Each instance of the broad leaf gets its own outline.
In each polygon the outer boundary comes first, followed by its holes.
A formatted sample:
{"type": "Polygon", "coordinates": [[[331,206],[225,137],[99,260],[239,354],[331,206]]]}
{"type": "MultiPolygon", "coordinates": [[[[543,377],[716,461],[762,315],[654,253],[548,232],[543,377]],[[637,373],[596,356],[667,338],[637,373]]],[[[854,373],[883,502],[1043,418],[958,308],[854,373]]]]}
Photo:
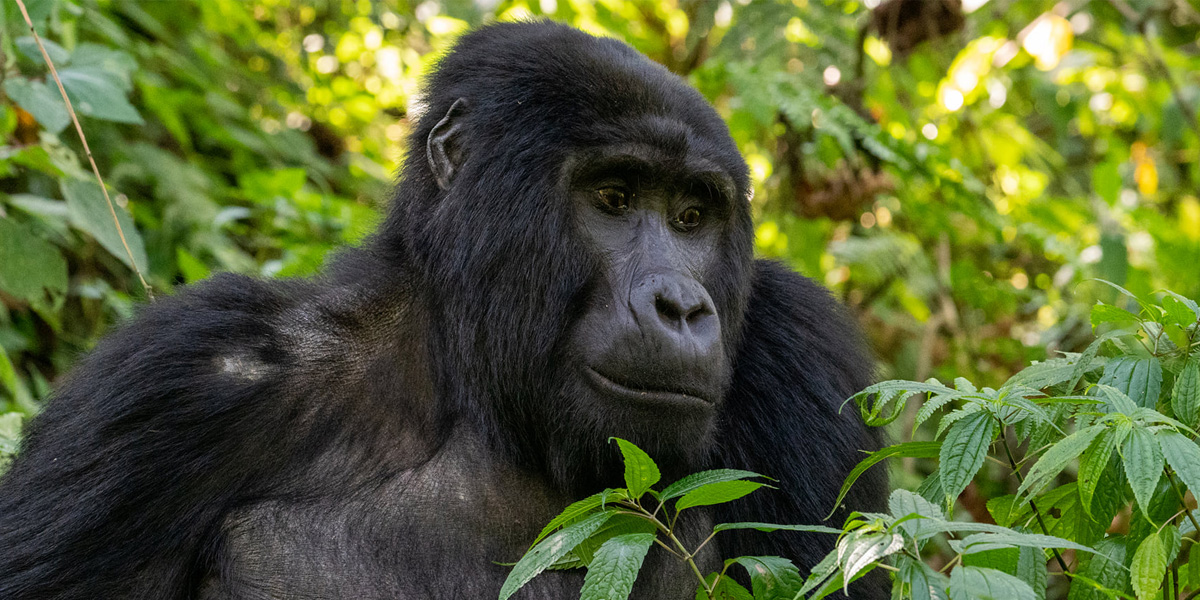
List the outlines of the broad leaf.
{"type": "Polygon", "coordinates": [[[877,533],[861,533],[857,531],[842,538],[837,544],[838,563],[844,576],[843,592],[847,591],[849,581],[853,579],[855,575],[873,563],[902,549],[905,539],[899,534],[877,533]]]}
{"type": "Polygon", "coordinates": [[[1073,578],[1067,600],[1104,600],[1113,597],[1100,591],[1107,588],[1119,592],[1124,590],[1127,584],[1129,571],[1124,568],[1126,552],[1125,540],[1121,538],[1110,538],[1096,543],[1096,554],[1083,556],[1079,567],[1076,573],[1077,577],[1073,578]]]}
{"type": "Polygon", "coordinates": [[[1196,428],[1200,423],[1200,360],[1193,359],[1188,361],[1176,379],[1172,395],[1172,409],[1178,420],[1188,427],[1196,428]]]}
{"type": "Polygon", "coordinates": [[[59,70],[59,75],[64,88],[78,113],[105,120],[130,124],[143,124],[142,119],[135,108],[127,100],[121,82],[110,73],[93,67],[72,67],[59,70]]]}
{"type": "Polygon", "coordinates": [[[1028,494],[1036,494],[1055,477],[1073,460],[1083,452],[1100,433],[1104,430],[1104,426],[1096,425],[1075,432],[1057,443],[1044,453],[1029,471],[1017,493],[1018,497],[1024,497],[1028,494]]]}
{"type": "Polygon", "coordinates": [[[1110,458],[1117,443],[1116,431],[1108,430],[1094,440],[1083,454],[1081,459],[1077,477],[1081,505],[1087,514],[1091,516],[1091,502],[1096,487],[1110,463],[1110,458]]]}
{"type": "Polygon", "coordinates": [[[732,559],[747,571],[751,581],[754,598],[759,599],[791,599],[803,585],[804,581],[795,565],[787,559],[771,556],[744,556],[732,559]]]}
{"type": "Polygon", "coordinates": [[[1137,316],[1119,307],[1101,302],[1092,307],[1090,314],[1090,319],[1093,329],[1098,329],[1101,324],[1115,324],[1120,326],[1138,323],[1140,320],[1137,316]]]}
{"type": "Polygon", "coordinates": [[[1013,576],[998,570],[976,567],[960,566],[951,571],[949,588],[951,600],[1037,600],[1037,596],[1028,584],[1013,576]]]}
{"type": "Polygon", "coordinates": [[[45,304],[48,297],[60,298],[66,295],[68,284],[67,262],[54,245],[36,236],[13,220],[0,219],[0,290],[34,304],[45,304]]]}
{"type": "Polygon", "coordinates": [[[1152,408],[1156,406],[1161,391],[1162,377],[1162,367],[1157,358],[1140,358],[1128,356],[1123,356],[1110,360],[1105,366],[1104,373],[1099,383],[1111,386],[1123,392],[1139,406],[1152,408]]]}
{"type": "Polygon", "coordinates": [[[545,526],[531,545],[535,545],[555,530],[579,521],[592,512],[603,509],[607,503],[628,498],[626,490],[618,489],[608,489],[573,503],[566,508],[545,526]]]}
{"type": "Polygon", "coordinates": [[[629,496],[633,499],[639,498],[661,479],[661,474],[655,462],[642,450],[632,443],[620,438],[613,438],[618,444],[623,456],[625,469],[624,476],[625,482],[629,492],[629,496]]]}
{"type": "Polygon", "coordinates": [[[745,496],[764,486],[764,483],[744,481],[725,481],[704,485],[686,494],[677,501],[675,506],[676,512],[693,507],[725,503],[745,496]]]}
{"type": "Polygon", "coordinates": [[[517,563],[509,574],[500,591],[499,600],[507,600],[534,577],[557,562],[561,558],[590,536],[615,514],[616,510],[608,510],[590,516],[551,535],[526,553],[517,563]]]}
{"type": "Polygon", "coordinates": [[[1187,488],[1195,497],[1200,498],[1200,446],[1189,438],[1175,431],[1165,429],[1159,431],[1155,436],[1164,458],[1187,488]]]}
{"type": "Polygon", "coordinates": [[[57,89],[53,89],[42,81],[29,80],[19,76],[11,75],[4,82],[4,91],[17,105],[32,115],[43,128],[52,133],[57,133],[63,130],[71,121],[65,105],[57,89]]]}
{"type": "Polygon", "coordinates": [[[1151,534],[1144,539],[1138,547],[1130,564],[1131,582],[1133,589],[1138,600],[1149,600],[1156,597],[1161,588],[1167,566],[1167,553],[1161,535],[1151,534]]]}
{"type": "Polygon", "coordinates": [[[1143,428],[1135,427],[1126,438],[1122,448],[1122,454],[1126,476],[1133,491],[1137,503],[1146,511],[1164,467],[1164,457],[1158,441],[1153,434],[1143,428]]]}
{"type": "Polygon", "coordinates": [[[940,531],[935,522],[930,522],[930,519],[944,520],[945,516],[943,512],[937,505],[914,493],[901,489],[897,489],[890,494],[888,502],[889,510],[894,518],[899,519],[911,514],[917,514],[927,518],[911,519],[898,525],[912,537],[919,540],[923,537],[940,531]]]}
{"type": "Polygon", "coordinates": [[[741,480],[751,478],[767,478],[764,476],[750,471],[729,469],[719,469],[699,472],[684,477],[663,489],[659,496],[660,501],[666,501],[683,495],[707,484],[728,481],[741,480]]]}
{"type": "Polygon", "coordinates": [[[71,220],[73,226],[86,232],[94,238],[111,254],[129,266],[136,265],[144,274],[147,270],[147,259],[143,241],[128,212],[120,206],[113,206],[111,210],[98,184],[92,180],[69,178],[60,180],[60,188],[66,199],[71,220]],[[134,263],[130,264],[130,258],[124,247],[112,216],[114,210],[126,241],[133,255],[134,263]]]}
{"type": "MultiPolygon", "coordinates": [[[[750,592],[730,577],[726,576],[720,579],[713,591],[711,598],[713,600],[755,600],[750,592]]],[[[705,590],[703,586],[698,586],[695,598],[695,600],[710,600],[710,596],[705,590]]],[[[717,573],[711,573],[705,577],[706,584],[711,585],[715,581],[719,574],[717,573]]]]}
{"type": "Polygon", "coordinates": [[[627,600],[646,555],[655,538],[653,533],[635,533],[615,536],[604,542],[596,552],[587,570],[579,600],[627,600]]]}
{"type": "Polygon", "coordinates": [[[954,424],[947,433],[939,454],[940,461],[939,470],[943,490],[949,497],[956,498],[968,484],[982,466],[998,426],[995,420],[989,412],[980,411],[954,424]]]}
{"type": "Polygon", "coordinates": [[[905,557],[900,561],[897,583],[905,582],[909,585],[911,600],[948,600],[946,589],[949,585],[949,579],[944,575],[935,571],[924,563],[905,557]]]}

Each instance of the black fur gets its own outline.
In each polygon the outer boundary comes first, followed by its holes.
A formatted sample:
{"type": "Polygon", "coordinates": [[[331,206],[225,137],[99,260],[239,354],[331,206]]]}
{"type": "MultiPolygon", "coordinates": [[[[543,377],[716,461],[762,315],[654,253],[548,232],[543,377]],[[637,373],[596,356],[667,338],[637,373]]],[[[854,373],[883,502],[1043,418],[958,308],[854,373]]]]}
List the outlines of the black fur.
{"type": "MultiPolygon", "coordinates": [[[[79,364],[30,428],[18,458],[0,483],[0,598],[7,600],[245,598],[490,598],[508,573],[495,562],[515,561],[541,526],[577,495],[621,484],[615,452],[604,439],[629,430],[675,474],[706,467],[746,468],[777,477],[780,486],[711,512],[695,509],[693,538],[710,523],[737,520],[814,524],[828,512],[845,473],[878,442],[851,412],[838,413],[842,400],[869,383],[871,366],[851,325],[825,290],[777,264],[753,260],[746,167],[718,116],[693,89],[623,44],[547,23],[492,25],[466,36],[433,75],[389,217],[376,237],[334,259],[324,275],[307,281],[266,282],[224,274],[147,307],[79,364]],[[626,140],[705,157],[732,177],[733,199],[699,280],[712,299],[732,373],[710,426],[680,430],[676,423],[614,415],[580,399],[568,375],[581,357],[572,345],[573,326],[591,309],[611,264],[579,234],[580,218],[563,196],[565,168],[588,157],[589,149],[626,140]],[[465,99],[466,160],[436,177],[423,153],[430,133],[458,98],[465,99]]],[[[699,559],[710,569],[722,558],[746,554],[787,556],[807,571],[833,544],[828,536],[723,533],[699,559]]],[[[637,598],[692,598],[691,573],[654,549],[635,590],[637,598]]],[[[576,571],[547,573],[527,585],[523,598],[576,598],[582,576],[576,571]]],[[[854,510],[880,510],[887,483],[873,473],[860,482],[845,504],[854,510]]],[[[885,598],[887,590],[877,581],[859,584],[854,597],[885,598]]]]}

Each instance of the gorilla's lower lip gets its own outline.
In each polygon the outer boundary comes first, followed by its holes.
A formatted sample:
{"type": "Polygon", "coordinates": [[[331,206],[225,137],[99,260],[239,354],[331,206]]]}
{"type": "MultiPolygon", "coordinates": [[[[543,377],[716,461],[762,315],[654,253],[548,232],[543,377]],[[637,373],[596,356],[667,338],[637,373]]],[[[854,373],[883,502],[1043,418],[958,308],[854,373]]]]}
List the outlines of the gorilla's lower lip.
{"type": "Polygon", "coordinates": [[[714,403],[696,394],[679,391],[630,387],[613,380],[590,367],[585,367],[585,371],[592,384],[602,391],[614,396],[634,402],[650,404],[687,404],[691,405],[698,404],[709,407],[714,403]]]}

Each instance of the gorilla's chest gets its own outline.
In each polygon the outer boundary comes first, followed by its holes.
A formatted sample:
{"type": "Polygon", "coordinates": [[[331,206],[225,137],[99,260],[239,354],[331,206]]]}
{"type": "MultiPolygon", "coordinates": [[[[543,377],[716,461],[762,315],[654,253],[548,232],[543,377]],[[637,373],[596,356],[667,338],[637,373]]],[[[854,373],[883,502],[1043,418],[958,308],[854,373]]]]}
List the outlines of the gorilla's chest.
{"type": "MultiPolygon", "coordinates": [[[[381,484],[355,491],[337,490],[320,497],[265,501],[237,511],[226,519],[216,568],[201,587],[203,600],[262,599],[314,600],[319,599],[494,599],[511,568],[540,529],[571,499],[557,497],[529,477],[455,459],[452,464],[443,461],[437,468],[401,474],[381,484]]],[[[657,548],[651,549],[633,597],[660,600],[694,598],[695,577],[684,565],[657,548]]],[[[531,581],[516,597],[531,600],[578,599],[583,570],[548,572],[531,581]]],[[[715,554],[707,553],[711,566],[716,569],[715,554]]]]}

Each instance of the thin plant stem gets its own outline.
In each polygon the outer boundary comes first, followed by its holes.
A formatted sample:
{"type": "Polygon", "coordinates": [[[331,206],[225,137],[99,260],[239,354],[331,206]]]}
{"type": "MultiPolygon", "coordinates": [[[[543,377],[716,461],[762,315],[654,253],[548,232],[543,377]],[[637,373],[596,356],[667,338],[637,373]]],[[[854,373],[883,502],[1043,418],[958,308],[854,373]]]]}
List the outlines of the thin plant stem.
{"type": "MultiPolygon", "coordinates": [[[[1019,483],[1023,484],[1024,480],[1016,461],[1007,443],[1006,429],[1002,424],[1001,429],[1001,442],[1013,472],[1018,479],[1019,483]]],[[[1049,535],[1048,529],[1033,499],[1031,497],[1028,502],[1031,509],[1043,533],[1049,535]]],[[[1063,573],[1065,574],[1069,573],[1069,569],[1058,550],[1052,548],[1051,550],[1063,573]]]]}
{"type": "Polygon", "coordinates": [[[57,71],[33,24],[23,0],[15,0],[46,63],[55,82],[79,137],[93,172],[98,182],[113,220],[115,227],[132,269],[139,280],[147,295],[148,299],[153,300],[153,292],[137,265],[118,218],[115,207],[103,180],[77,115],[61,81],[57,71]]]}

